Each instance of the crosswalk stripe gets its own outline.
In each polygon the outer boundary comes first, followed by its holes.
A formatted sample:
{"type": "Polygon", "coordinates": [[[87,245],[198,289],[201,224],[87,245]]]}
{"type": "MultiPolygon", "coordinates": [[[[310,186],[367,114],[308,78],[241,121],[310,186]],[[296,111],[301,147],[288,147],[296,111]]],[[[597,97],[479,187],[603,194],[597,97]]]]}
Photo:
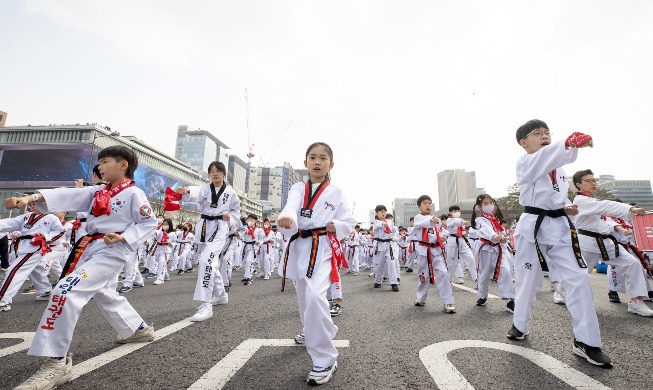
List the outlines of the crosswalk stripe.
{"type": "Polygon", "coordinates": [[[0,338],[5,339],[20,339],[24,340],[21,343],[8,347],[0,349],[0,357],[6,356],[20,351],[28,349],[31,343],[35,333],[33,332],[18,332],[14,333],[0,333],[0,338]]]}
{"type": "MultiPolygon", "coordinates": [[[[476,294],[477,292],[477,290],[471,288],[463,285],[453,284],[452,285],[452,286],[463,290],[471,292],[476,294]]],[[[487,298],[499,299],[501,297],[495,296],[497,295],[489,294],[489,292],[487,298]]]]}

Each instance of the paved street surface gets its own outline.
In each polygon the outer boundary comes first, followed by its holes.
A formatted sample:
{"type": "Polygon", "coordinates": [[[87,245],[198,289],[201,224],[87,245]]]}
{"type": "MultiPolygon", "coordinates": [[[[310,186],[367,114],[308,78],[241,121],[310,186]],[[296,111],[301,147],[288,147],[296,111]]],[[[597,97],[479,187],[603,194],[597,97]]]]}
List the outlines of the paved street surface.
{"type": "MultiPolygon", "coordinates": [[[[402,272],[401,292],[391,292],[389,284],[374,290],[372,279],[363,271],[359,277],[343,274],[344,302],[342,314],[334,319],[340,330],[336,337],[341,346],[338,369],[332,381],[323,387],[338,389],[434,389],[438,378],[440,388],[462,388],[491,389],[563,389],[583,386],[588,389],[600,388],[600,384],[613,389],[651,389],[653,385],[650,375],[653,364],[653,318],[644,318],[628,313],[626,303],[614,304],[607,301],[606,275],[592,274],[605,351],[612,357],[616,367],[609,370],[594,367],[572,354],[571,319],[565,307],[554,304],[547,279],[538,297],[530,336],[519,344],[508,340],[505,335],[511,324],[511,314],[504,310],[505,302],[491,298],[486,307],[475,307],[475,292],[454,288],[456,314],[445,314],[436,291],[431,289],[426,307],[414,307],[416,276],[402,272]],[[510,350],[514,345],[524,348],[510,350]]],[[[159,338],[151,343],[120,346],[114,343],[116,335],[91,301],[80,316],[71,349],[76,378],[60,389],[176,389],[199,388],[250,389],[300,389],[309,387],[304,382],[312,364],[303,347],[295,346],[291,340],[301,329],[293,287],[280,294],[280,277],[265,281],[258,279],[248,287],[239,283],[243,273],[236,271],[227,306],[214,306],[214,318],[200,323],[187,322],[196,310],[192,295],[197,272],[173,277],[161,286],[147,285],[126,294],[141,316],[156,327],[159,338]]],[[[21,338],[10,333],[24,332],[28,339],[36,328],[46,302],[34,301],[34,295],[18,295],[10,312],[0,312],[0,354],[2,372],[1,389],[10,389],[22,382],[38,369],[43,361],[26,355],[26,346],[13,353],[10,348],[21,343],[21,338]]],[[[499,294],[496,285],[490,285],[490,293],[499,294]]],[[[466,278],[466,287],[473,286],[466,278]]]]}

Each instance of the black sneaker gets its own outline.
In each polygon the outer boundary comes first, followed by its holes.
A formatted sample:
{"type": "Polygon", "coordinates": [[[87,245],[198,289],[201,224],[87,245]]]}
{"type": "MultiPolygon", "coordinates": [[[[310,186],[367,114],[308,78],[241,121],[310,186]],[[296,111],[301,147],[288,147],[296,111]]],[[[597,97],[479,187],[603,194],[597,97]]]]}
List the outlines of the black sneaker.
{"type": "Polygon", "coordinates": [[[388,279],[389,278],[385,277],[384,276],[383,281],[388,281],[388,279]]]}
{"type": "Polygon", "coordinates": [[[406,269],[405,272],[407,273],[411,273],[414,271],[411,269],[406,269]]]}
{"type": "Polygon", "coordinates": [[[124,293],[128,292],[132,290],[132,287],[127,286],[123,286],[117,291],[120,293],[124,293]]]}
{"type": "Polygon", "coordinates": [[[331,317],[333,317],[338,316],[341,312],[341,306],[337,303],[335,304],[333,304],[330,309],[330,313],[331,317]]]}
{"type": "Polygon", "coordinates": [[[613,366],[611,360],[607,355],[603,353],[599,347],[592,347],[585,344],[574,339],[573,348],[573,353],[585,359],[590,363],[594,365],[606,368],[612,368],[613,366]]]}
{"type": "Polygon", "coordinates": [[[244,285],[250,285],[252,283],[251,279],[247,279],[244,281],[244,285]]]}
{"type": "Polygon", "coordinates": [[[618,293],[615,291],[609,291],[608,294],[609,301],[613,303],[621,303],[618,293]]]}
{"type": "Polygon", "coordinates": [[[377,283],[375,283],[374,286],[374,288],[380,288],[381,286],[381,284],[377,283]]]}
{"type": "Polygon", "coordinates": [[[399,290],[399,288],[397,284],[393,284],[392,283],[391,288],[393,292],[398,292],[399,290]]]}
{"type": "Polygon", "coordinates": [[[180,275],[184,273],[184,271],[180,269],[180,270],[177,271],[177,274],[180,275]]]}
{"type": "Polygon", "coordinates": [[[248,278],[244,278],[240,280],[242,281],[240,282],[244,282],[248,280],[248,278]]]}
{"type": "Polygon", "coordinates": [[[477,306],[485,306],[487,302],[487,298],[479,298],[476,303],[477,306]]]}
{"type": "Polygon", "coordinates": [[[191,266],[191,268],[185,270],[184,272],[187,272],[185,273],[190,272],[192,272],[194,270],[191,266]]]}
{"type": "Polygon", "coordinates": [[[507,311],[514,314],[515,304],[514,305],[514,300],[511,299],[507,304],[506,307],[506,311],[507,311]]]}
{"type": "Polygon", "coordinates": [[[518,330],[513,324],[511,328],[508,333],[507,338],[513,340],[522,340],[530,333],[525,333],[525,334],[518,330]]]}

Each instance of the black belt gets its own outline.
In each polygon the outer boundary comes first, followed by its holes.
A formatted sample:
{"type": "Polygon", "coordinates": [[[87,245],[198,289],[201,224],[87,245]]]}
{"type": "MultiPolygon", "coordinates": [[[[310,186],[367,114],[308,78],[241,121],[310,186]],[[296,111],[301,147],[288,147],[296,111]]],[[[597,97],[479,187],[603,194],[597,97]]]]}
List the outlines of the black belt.
{"type": "Polygon", "coordinates": [[[380,242],[390,242],[393,240],[389,239],[379,239],[375,238],[374,240],[380,242]]]}
{"type": "MultiPolygon", "coordinates": [[[[391,239],[382,239],[374,238],[375,241],[382,242],[390,242],[393,240],[391,239]]],[[[394,255],[392,247],[392,245],[390,245],[389,248],[391,260],[394,260],[394,255]]],[[[375,256],[377,252],[378,254],[378,245],[375,252],[375,256]]]]}
{"type": "Polygon", "coordinates": [[[601,254],[602,259],[605,261],[610,260],[610,258],[604,243],[603,240],[607,239],[611,240],[614,244],[615,248],[615,257],[619,257],[619,245],[617,239],[612,235],[607,234],[602,234],[582,229],[579,229],[577,232],[583,235],[595,238],[601,254]]]}
{"type": "Polygon", "coordinates": [[[529,214],[538,215],[535,225],[534,234],[535,245],[541,267],[543,272],[548,272],[549,270],[545,259],[539,247],[537,239],[537,234],[545,217],[556,218],[563,217],[567,218],[570,228],[572,243],[572,248],[578,264],[580,268],[587,268],[587,265],[582,257],[576,229],[572,221],[566,213],[564,209],[550,210],[546,210],[530,206],[525,206],[524,212],[529,214]]]}
{"type": "Polygon", "coordinates": [[[302,230],[298,230],[298,232],[291,236],[286,247],[286,252],[284,257],[284,261],[282,275],[282,282],[281,293],[285,290],[286,271],[290,245],[296,238],[307,238],[311,237],[313,238],[311,250],[311,256],[309,260],[309,264],[306,276],[310,279],[312,276],[317,255],[317,251],[319,242],[319,236],[323,236],[327,234],[326,226],[321,228],[302,230]]]}
{"type": "Polygon", "coordinates": [[[78,220],[81,222],[87,222],[87,218],[82,218],[78,220]]]}
{"type": "MultiPolygon", "coordinates": [[[[217,220],[222,218],[222,216],[212,216],[204,214],[199,215],[204,221],[202,225],[201,233],[200,238],[200,242],[205,242],[206,234],[206,221],[210,221],[217,220]]],[[[212,242],[215,237],[216,234],[219,229],[219,223],[216,227],[216,229],[209,239],[210,240],[207,241],[212,242]]]]}

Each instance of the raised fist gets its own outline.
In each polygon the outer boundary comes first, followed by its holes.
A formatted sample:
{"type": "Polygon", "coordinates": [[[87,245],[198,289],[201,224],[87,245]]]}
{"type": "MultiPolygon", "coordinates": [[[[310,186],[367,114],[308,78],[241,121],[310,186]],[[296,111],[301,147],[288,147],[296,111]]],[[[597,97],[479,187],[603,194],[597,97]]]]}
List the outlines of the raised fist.
{"type": "Polygon", "coordinates": [[[575,148],[579,148],[587,146],[593,147],[593,141],[591,136],[583,133],[575,132],[566,139],[565,143],[565,147],[568,149],[573,147],[575,148]]]}

